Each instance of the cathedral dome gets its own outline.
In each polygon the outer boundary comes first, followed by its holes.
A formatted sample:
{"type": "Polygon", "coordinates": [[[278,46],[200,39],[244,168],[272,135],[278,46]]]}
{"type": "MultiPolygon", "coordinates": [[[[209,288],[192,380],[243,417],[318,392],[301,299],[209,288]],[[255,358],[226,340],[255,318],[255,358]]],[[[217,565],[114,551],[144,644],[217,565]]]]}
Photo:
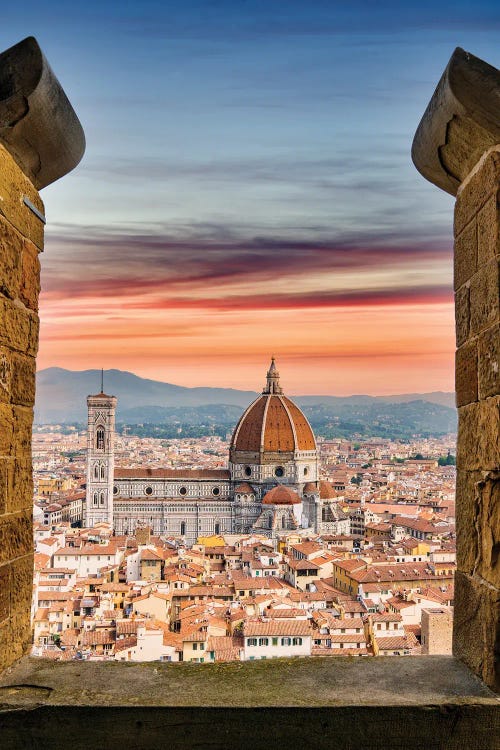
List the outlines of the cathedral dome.
{"type": "Polygon", "coordinates": [[[289,453],[294,453],[298,451],[316,451],[316,444],[314,435],[308,421],[302,412],[290,399],[283,395],[283,391],[279,384],[279,374],[273,357],[267,376],[267,384],[262,393],[247,409],[239,420],[232,437],[230,448],[231,452],[266,453],[276,454],[289,453]]]}
{"type": "Polygon", "coordinates": [[[302,501],[298,494],[290,488],[283,485],[278,485],[266,493],[262,501],[262,505],[293,505],[300,504],[302,501]]]}

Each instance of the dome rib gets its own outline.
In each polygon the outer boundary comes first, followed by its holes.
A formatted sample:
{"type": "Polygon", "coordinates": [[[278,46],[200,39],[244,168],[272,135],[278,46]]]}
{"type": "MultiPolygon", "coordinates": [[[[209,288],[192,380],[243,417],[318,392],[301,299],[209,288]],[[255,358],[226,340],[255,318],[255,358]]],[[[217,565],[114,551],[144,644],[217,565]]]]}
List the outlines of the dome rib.
{"type": "Polygon", "coordinates": [[[261,441],[262,425],[262,415],[264,412],[266,404],[266,397],[260,396],[256,401],[252,402],[240,418],[236,428],[231,442],[234,450],[249,451],[258,452],[261,441]],[[245,429],[242,434],[241,428],[245,424],[245,429]]]}
{"type": "Polygon", "coordinates": [[[285,402],[292,419],[296,436],[296,450],[317,450],[316,441],[311,427],[307,419],[301,410],[295,403],[285,396],[281,399],[285,402]]]}
{"type": "Polygon", "coordinates": [[[260,398],[264,398],[266,402],[264,410],[263,415],[261,426],[260,445],[260,450],[262,453],[265,449],[265,435],[266,431],[265,429],[267,422],[267,418],[270,400],[270,397],[262,396],[260,398]]]}

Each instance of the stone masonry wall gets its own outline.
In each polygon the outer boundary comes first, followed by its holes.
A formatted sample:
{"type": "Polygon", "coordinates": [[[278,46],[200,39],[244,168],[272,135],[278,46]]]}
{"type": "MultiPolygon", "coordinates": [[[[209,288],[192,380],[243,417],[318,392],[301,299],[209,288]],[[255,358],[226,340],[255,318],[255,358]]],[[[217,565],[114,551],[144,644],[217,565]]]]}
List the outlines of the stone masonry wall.
{"type": "Polygon", "coordinates": [[[25,196],[43,213],[44,208],[37,191],[5,149],[0,144],[0,671],[28,651],[31,640],[30,617],[33,569],[32,532],[32,493],[31,435],[35,389],[35,374],[38,337],[39,252],[43,249],[43,222],[22,202],[25,196]]]}
{"type": "Polygon", "coordinates": [[[500,289],[499,280],[500,242],[499,237],[500,145],[488,151],[459,189],[455,210],[455,277],[457,350],[456,355],[456,392],[459,421],[457,456],[457,565],[455,600],[454,653],[466,662],[489,686],[499,688],[498,658],[500,647],[500,404],[500,289]]]}

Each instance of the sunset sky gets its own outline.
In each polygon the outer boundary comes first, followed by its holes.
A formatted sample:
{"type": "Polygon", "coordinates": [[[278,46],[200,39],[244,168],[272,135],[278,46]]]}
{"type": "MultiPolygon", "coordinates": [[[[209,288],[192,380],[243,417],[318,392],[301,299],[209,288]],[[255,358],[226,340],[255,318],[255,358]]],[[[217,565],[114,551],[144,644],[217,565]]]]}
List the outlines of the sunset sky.
{"type": "Polygon", "coordinates": [[[499,67],[500,5],[496,2],[384,2],[234,0],[230,2],[143,0],[139,2],[25,2],[2,9],[1,50],[31,34],[35,35],[79,115],[87,136],[87,153],[76,171],[42,192],[48,220],[42,275],[40,369],[53,365],[72,369],[117,368],[171,383],[260,389],[271,354],[275,354],[286,390],[292,394],[383,394],[453,389],[452,198],[423,180],[410,161],[413,133],[454,48],[458,45],[499,67]]]}

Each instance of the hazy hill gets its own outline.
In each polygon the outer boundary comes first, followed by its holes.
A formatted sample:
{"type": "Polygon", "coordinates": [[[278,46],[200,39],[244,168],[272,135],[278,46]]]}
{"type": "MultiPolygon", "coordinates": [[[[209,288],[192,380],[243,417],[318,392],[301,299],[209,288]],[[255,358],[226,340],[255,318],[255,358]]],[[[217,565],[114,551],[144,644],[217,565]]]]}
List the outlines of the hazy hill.
{"type": "MultiPolygon", "coordinates": [[[[314,429],[325,436],[374,435],[390,437],[408,437],[414,434],[443,434],[456,429],[456,412],[454,408],[454,393],[411,394],[379,397],[360,395],[345,397],[321,396],[298,396],[293,398],[304,410],[314,429]]],[[[170,433],[166,426],[171,426],[172,435],[181,427],[183,435],[189,430],[191,434],[216,427],[232,427],[245,407],[257,396],[257,392],[218,388],[189,388],[142,378],[131,373],[117,370],[107,370],[104,376],[104,391],[118,397],[117,421],[132,424],[148,423],[164,425],[165,437],[170,433]]],[[[86,422],[86,395],[100,391],[100,370],[74,372],[59,368],[50,368],[37,373],[37,395],[35,418],[38,423],[86,422]]]]}
{"type": "MultiPolygon", "coordinates": [[[[167,383],[141,378],[129,372],[112,369],[104,372],[104,389],[106,393],[117,396],[119,414],[135,407],[152,406],[199,406],[215,404],[224,404],[245,407],[257,396],[256,392],[219,388],[188,388],[167,383]]],[[[48,368],[37,373],[37,387],[35,411],[35,420],[39,423],[86,421],[86,396],[100,392],[101,370],[70,371],[60,368],[48,368]]]]}

